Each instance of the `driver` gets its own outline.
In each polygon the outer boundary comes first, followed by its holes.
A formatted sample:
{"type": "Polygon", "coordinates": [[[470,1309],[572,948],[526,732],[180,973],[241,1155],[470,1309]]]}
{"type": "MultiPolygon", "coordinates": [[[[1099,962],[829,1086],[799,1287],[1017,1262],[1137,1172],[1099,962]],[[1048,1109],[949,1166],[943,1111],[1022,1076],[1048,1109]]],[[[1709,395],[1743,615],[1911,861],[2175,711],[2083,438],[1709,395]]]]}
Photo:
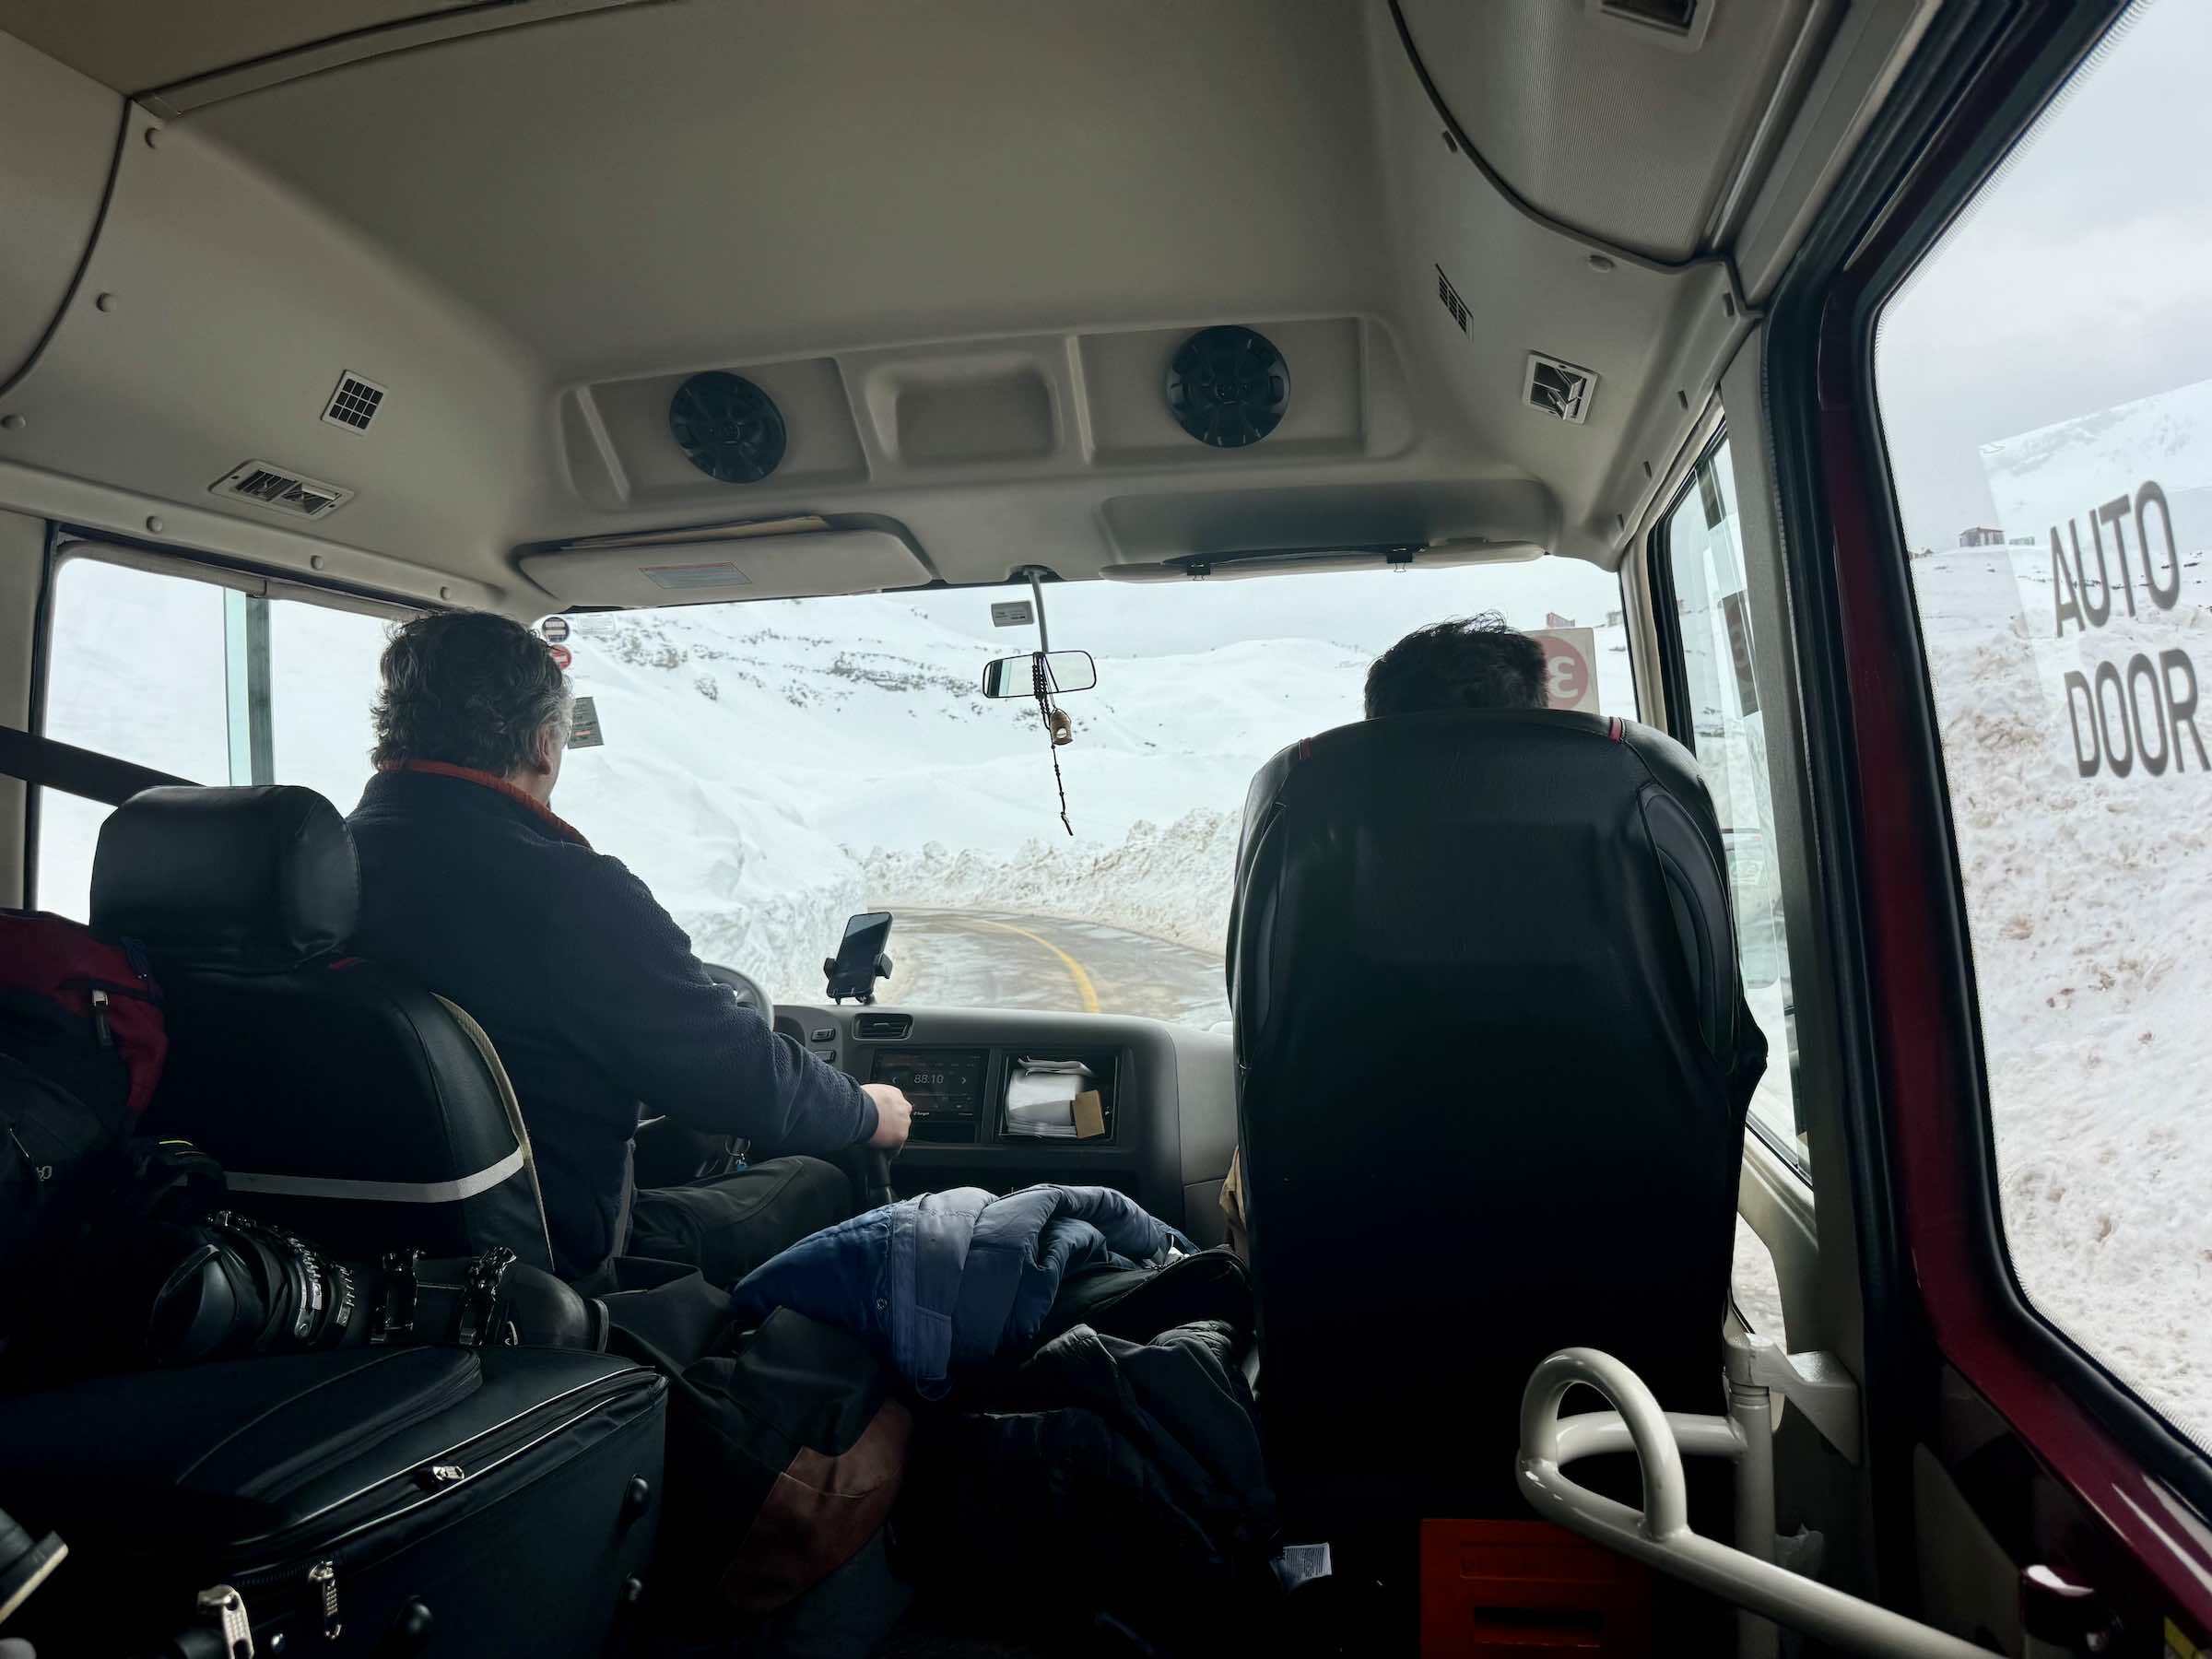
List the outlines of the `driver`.
{"type": "Polygon", "coordinates": [[[572,717],[571,690],[546,641],[520,624],[488,613],[450,611],[396,628],[382,657],[371,778],[348,822],[359,852],[362,901],[355,952],[406,971],[466,1009],[488,1031],[512,1079],[529,1132],[559,1273],[588,1288],[604,1282],[611,1257],[627,1251],[687,1259],[726,1286],[798,1239],[846,1218],[853,1206],[846,1175],[818,1158],[781,1156],[713,1182],[638,1194],[633,1247],[631,1144],[643,1109],[705,1133],[742,1136],[781,1153],[830,1154],[855,1145],[894,1150],[907,1140],[912,1107],[897,1088],[859,1084],[810,1054],[709,976],[684,934],[637,877],[550,809],[572,717]]]}

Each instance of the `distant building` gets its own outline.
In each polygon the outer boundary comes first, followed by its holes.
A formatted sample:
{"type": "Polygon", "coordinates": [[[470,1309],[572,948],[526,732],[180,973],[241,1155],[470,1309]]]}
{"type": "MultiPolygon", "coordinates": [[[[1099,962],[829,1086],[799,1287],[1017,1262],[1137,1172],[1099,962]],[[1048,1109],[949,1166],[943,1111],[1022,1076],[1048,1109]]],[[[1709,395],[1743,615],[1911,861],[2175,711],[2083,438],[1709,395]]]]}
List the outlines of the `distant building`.
{"type": "Polygon", "coordinates": [[[1613,609],[1606,612],[1606,626],[1610,629],[1616,629],[1623,626],[1624,618],[1624,612],[1619,609],[1613,609]]]}
{"type": "Polygon", "coordinates": [[[2002,530],[1994,527],[1976,526],[1963,531],[1959,534],[1958,545],[1961,547],[1974,547],[2004,545],[2006,539],[2002,530]]]}
{"type": "Polygon", "coordinates": [[[1556,612],[1547,611],[1547,616],[1546,626],[1550,629],[1563,629],[1576,626],[1571,618],[1562,616],[1556,612]]]}

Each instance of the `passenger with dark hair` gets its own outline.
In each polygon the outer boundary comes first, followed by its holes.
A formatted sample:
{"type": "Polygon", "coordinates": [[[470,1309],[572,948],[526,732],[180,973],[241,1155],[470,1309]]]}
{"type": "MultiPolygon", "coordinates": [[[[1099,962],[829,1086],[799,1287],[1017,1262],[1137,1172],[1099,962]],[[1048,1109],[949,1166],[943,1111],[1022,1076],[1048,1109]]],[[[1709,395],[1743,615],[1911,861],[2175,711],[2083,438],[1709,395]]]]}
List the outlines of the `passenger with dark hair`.
{"type": "Polygon", "coordinates": [[[1382,653],[1371,666],[1365,684],[1365,712],[1367,718],[1442,710],[1538,710],[1547,707],[1544,650],[1531,638],[1509,627],[1498,612],[1484,612],[1470,618],[1441,622],[1413,631],[1382,653]]]}
{"type": "Polygon", "coordinates": [[[781,1153],[830,1153],[858,1145],[894,1149],[906,1140],[912,1106],[896,1088],[856,1084],[737,1003],[693,955],[688,937],[624,865],[597,852],[550,807],[573,717],[570,688],[545,640],[518,623],[488,613],[425,616],[395,629],[382,659],[382,688],[373,710],[375,771],[349,821],[360,861],[362,905],[353,952],[406,971],[469,1012],[488,1031],[514,1086],[529,1132],[559,1271],[588,1285],[623,1251],[693,1260],[717,1283],[732,1283],[773,1253],[850,1214],[852,1193],[844,1173],[815,1158],[778,1157],[712,1183],[637,1194],[632,1236],[632,1140],[644,1112],[703,1132],[742,1136],[781,1153]]]}

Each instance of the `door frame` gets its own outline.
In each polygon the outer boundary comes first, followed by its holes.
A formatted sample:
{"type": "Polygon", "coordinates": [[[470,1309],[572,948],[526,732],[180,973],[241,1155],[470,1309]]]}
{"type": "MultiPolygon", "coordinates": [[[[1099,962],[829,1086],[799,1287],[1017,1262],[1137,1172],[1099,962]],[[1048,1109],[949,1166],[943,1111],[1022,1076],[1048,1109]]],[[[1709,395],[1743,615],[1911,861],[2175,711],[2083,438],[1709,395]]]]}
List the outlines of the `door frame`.
{"type": "Polygon", "coordinates": [[[2028,1305],[2009,1268],[1998,1223],[1986,1088],[1962,896],[1925,661],[1873,391],[1874,329],[1882,303],[1993,173],[2125,6],[2114,0],[2078,5],[1947,6],[1785,278],[1770,322],[1767,400],[1784,524],[1785,555],[1842,1000],[1851,1171],[1866,1312],[1867,1437],[1882,1578],[1893,1587],[1911,1583],[1916,1549],[1912,1462],[1916,1448],[1940,1444],[1937,1417],[1947,1365],[1983,1398],[2124,1555],[2150,1575],[2167,1606],[2212,1629],[2212,1465],[2028,1305]]]}

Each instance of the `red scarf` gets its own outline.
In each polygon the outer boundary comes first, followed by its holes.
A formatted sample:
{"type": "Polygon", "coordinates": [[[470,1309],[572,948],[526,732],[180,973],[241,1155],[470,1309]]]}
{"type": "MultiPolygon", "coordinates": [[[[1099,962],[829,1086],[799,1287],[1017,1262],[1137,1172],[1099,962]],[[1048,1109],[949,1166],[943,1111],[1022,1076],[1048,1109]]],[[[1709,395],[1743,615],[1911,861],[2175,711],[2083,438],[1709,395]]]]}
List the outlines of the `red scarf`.
{"type": "Polygon", "coordinates": [[[535,814],[560,839],[590,851],[588,840],[544,803],[494,773],[435,760],[411,759],[382,764],[380,771],[404,771],[457,778],[489,789],[535,814]]]}

